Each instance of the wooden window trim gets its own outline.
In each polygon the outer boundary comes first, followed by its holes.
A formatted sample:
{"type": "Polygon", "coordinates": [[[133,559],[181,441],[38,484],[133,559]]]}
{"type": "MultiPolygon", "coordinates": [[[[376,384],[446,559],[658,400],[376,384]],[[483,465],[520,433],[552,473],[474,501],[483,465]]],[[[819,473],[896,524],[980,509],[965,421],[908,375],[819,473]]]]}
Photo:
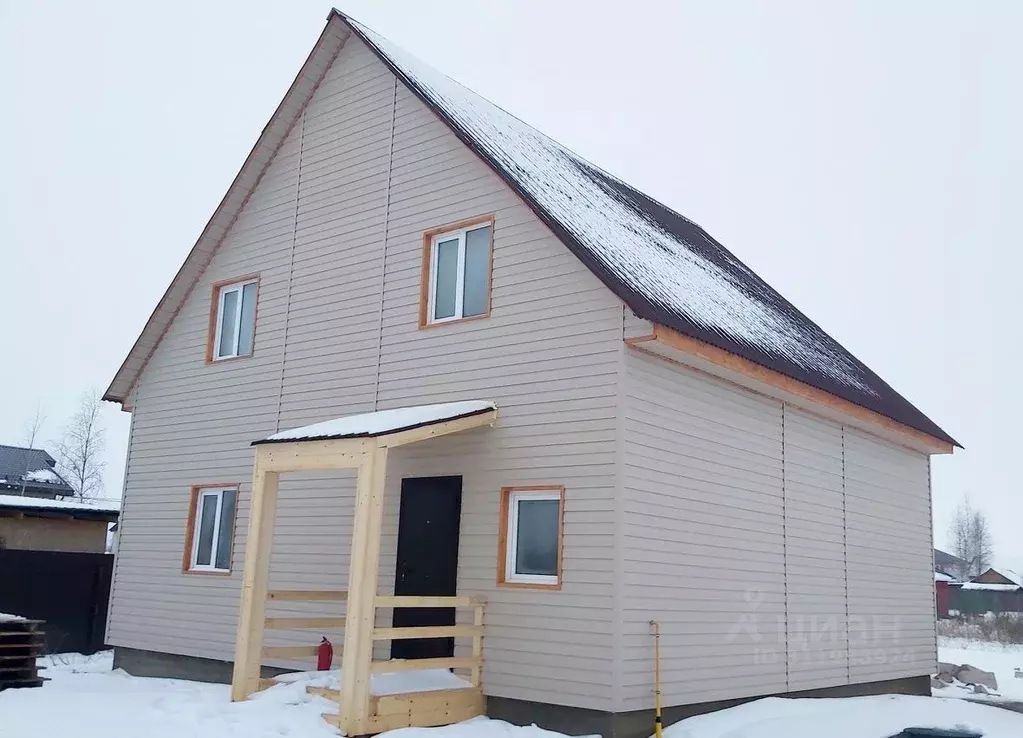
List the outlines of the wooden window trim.
{"type": "Polygon", "coordinates": [[[205,357],[205,364],[217,364],[251,358],[255,352],[256,327],[258,323],[258,315],[260,280],[260,273],[254,273],[246,275],[220,280],[212,284],[205,357]],[[253,326],[252,349],[249,354],[219,359],[214,358],[214,344],[217,331],[217,322],[220,292],[223,288],[244,282],[254,281],[256,285],[255,298],[256,302],[253,315],[253,326]]]}
{"type": "Polygon", "coordinates": [[[421,263],[419,312],[419,329],[427,329],[460,324],[490,318],[491,311],[495,230],[494,231],[495,214],[488,214],[424,230],[421,263]],[[485,312],[479,315],[435,322],[429,321],[429,313],[431,270],[431,253],[433,240],[438,236],[447,233],[484,225],[489,224],[491,228],[491,233],[487,279],[487,300],[485,312]]]}
{"type": "Polygon", "coordinates": [[[498,540],[498,560],[497,587],[507,588],[557,591],[562,589],[563,583],[564,514],[565,508],[565,487],[561,485],[521,485],[501,488],[498,540]],[[557,557],[557,582],[552,584],[508,581],[507,563],[508,559],[508,536],[511,494],[519,492],[542,492],[555,493],[560,496],[559,507],[557,557]]]}
{"type": "Polygon", "coordinates": [[[240,482],[228,482],[226,483],[209,483],[194,485],[190,488],[189,510],[186,525],[185,546],[182,559],[182,573],[189,575],[229,577],[233,574],[233,564],[234,546],[237,530],[236,525],[240,496],[240,482]],[[230,549],[228,557],[228,571],[195,570],[191,569],[191,557],[194,540],[195,525],[199,498],[204,489],[233,489],[236,493],[234,514],[231,521],[232,533],[230,537],[230,549]]]}

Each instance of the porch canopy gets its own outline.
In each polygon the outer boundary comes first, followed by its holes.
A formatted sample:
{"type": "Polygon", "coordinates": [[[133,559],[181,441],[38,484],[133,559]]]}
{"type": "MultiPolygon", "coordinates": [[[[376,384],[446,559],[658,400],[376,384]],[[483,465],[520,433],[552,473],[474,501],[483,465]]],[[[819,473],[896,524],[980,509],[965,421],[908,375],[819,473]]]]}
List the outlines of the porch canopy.
{"type": "Polygon", "coordinates": [[[251,508],[245,550],[242,590],[232,685],[232,700],[242,700],[259,689],[270,558],[276,513],[279,475],[283,472],[356,468],[357,478],[342,659],[340,727],[353,736],[367,725],[370,701],[370,676],[386,464],[389,449],[483,426],[493,425],[497,416],[497,405],[491,401],[473,400],[394,409],[339,418],[279,433],[253,443],[255,448],[251,508]]]}

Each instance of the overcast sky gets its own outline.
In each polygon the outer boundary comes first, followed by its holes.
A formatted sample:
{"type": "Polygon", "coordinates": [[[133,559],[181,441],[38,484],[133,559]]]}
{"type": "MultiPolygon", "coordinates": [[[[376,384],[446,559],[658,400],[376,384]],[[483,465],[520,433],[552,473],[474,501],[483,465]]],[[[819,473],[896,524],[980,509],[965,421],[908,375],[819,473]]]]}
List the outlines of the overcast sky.
{"type": "MultiPolygon", "coordinates": [[[[700,223],[758,273],[968,448],[932,464],[936,543],[944,544],[949,516],[964,492],[987,513],[994,531],[997,563],[1023,568],[1023,506],[1017,474],[1023,392],[1020,388],[1020,205],[1023,200],[1023,111],[1019,75],[1023,65],[1023,2],[627,2],[359,2],[341,4],[341,9],[615,174],[700,223]]],[[[44,439],[56,439],[82,391],[107,385],[314,43],[331,6],[323,2],[50,3],[0,1],[0,138],[6,147],[0,164],[0,349],[0,443],[18,444],[38,401],[47,415],[44,439]]],[[[108,404],[103,417],[109,431],[107,495],[120,496],[129,416],[108,404]]]]}

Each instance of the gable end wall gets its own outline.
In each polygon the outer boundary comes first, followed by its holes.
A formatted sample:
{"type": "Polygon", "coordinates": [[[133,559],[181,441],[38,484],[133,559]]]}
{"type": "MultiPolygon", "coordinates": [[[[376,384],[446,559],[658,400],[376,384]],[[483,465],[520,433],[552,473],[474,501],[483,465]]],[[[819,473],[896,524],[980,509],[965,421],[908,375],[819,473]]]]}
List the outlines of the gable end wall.
{"type": "MultiPolygon", "coordinates": [[[[498,426],[411,447],[392,454],[388,472],[380,592],[393,591],[400,477],[462,474],[463,492],[458,581],[459,593],[487,595],[484,684],[488,695],[606,710],[612,695],[614,563],[615,442],[622,315],[621,303],[542,225],[529,209],[353,36],[343,49],[137,382],[121,530],[107,639],[115,646],[226,660],[232,659],[250,489],[252,441],[284,428],[376,409],[476,398],[497,400],[498,426]],[[495,216],[492,312],[490,319],[419,330],[418,309],[422,232],[443,224],[492,212],[495,216]],[[564,585],[560,593],[496,588],[498,505],[501,486],[558,483],[566,486],[564,585]],[[218,482],[241,484],[231,576],[183,574],[181,569],[190,486],[218,482]],[[260,275],[254,356],[206,366],[204,358],[212,283],[252,272],[260,275]]],[[[282,476],[271,571],[271,588],[334,589],[347,587],[353,489],[351,474],[282,476]]],[[[267,645],[318,643],[320,633],[272,632],[267,645]]],[[[267,612],[282,616],[334,614],[330,605],[303,604],[267,612]]],[[[307,669],[308,662],[270,662],[307,669]]],[[[342,633],[327,632],[336,645],[342,633]]]]}

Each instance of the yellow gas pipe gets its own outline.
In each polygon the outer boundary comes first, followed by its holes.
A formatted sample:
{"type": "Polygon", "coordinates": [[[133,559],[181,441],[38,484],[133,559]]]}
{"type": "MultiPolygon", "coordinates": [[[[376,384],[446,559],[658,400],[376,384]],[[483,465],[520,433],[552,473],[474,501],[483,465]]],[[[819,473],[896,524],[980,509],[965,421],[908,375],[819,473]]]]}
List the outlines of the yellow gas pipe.
{"type": "Polygon", "coordinates": [[[653,633],[654,639],[654,676],[655,698],[655,710],[654,733],[656,738],[662,738],[662,697],[660,679],[660,651],[659,647],[660,631],[658,622],[651,620],[650,623],[653,633]]]}

